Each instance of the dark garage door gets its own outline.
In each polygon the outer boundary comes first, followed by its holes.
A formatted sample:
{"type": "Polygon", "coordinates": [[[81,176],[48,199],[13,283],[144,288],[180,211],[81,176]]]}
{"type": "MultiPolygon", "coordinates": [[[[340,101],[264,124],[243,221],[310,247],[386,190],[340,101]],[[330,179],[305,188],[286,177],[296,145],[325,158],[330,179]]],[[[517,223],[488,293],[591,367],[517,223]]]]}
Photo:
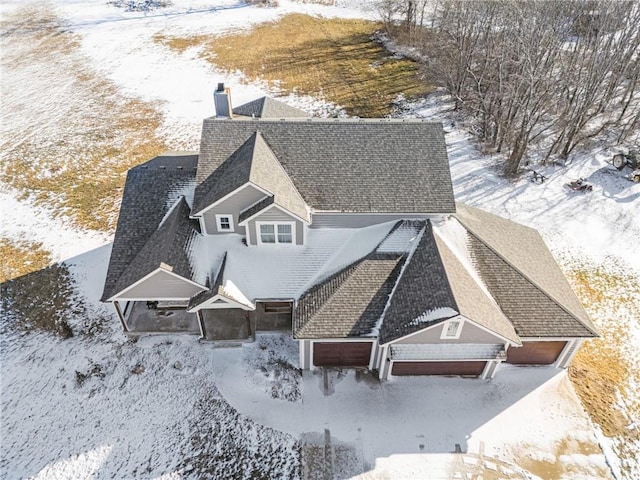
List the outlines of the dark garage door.
{"type": "Polygon", "coordinates": [[[510,347],[507,352],[507,363],[516,364],[525,364],[546,365],[554,363],[565,346],[567,341],[540,341],[538,342],[523,342],[523,347],[510,347]]]}
{"type": "Polygon", "coordinates": [[[394,362],[392,369],[392,375],[449,375],[472,376],[477,376],[481,375],[486,365],[485,361],[473,361],[465,362],[394,362]]]}
{"type": "Polygon", "coordinates": [[[313,343],[313,364],[316,366],[348,366],[352,367],[359,366],[368,366],[371,354],[372,342],[342,342],[338,343],[313,343]]]}

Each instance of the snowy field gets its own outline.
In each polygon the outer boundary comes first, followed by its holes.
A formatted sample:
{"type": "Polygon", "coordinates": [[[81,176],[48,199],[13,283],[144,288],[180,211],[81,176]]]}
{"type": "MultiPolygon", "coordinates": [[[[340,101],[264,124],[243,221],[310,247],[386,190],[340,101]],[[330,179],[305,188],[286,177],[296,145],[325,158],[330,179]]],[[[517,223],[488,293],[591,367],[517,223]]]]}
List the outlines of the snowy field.
{"type": "MultiPolygon", "coordinates": [[[[38,242],[69,269],[75,292],[71,328],[80,332],[89,317],[103,328],[65,340],[41,333],[23,334],[6,329],[8,312],[3,311],[0,326],[2,408],[0,478],[76,479],[95,478],[348,478],[371,479],[394,478],[640,478],[640,444],[626,446],[637,454],[619,459],[619,439],[606,439],[582,408],[566,372],[548,368],[530,368],[523,377],[521,368],[504,366],[493,381],[435,378],[399,378],[384,384],[350,370],[299,374],[294,346],[282,336],[264,336],[245,348],[215,350],[193,338],[149,337],[133,341],[125,338],[112,311],[98,302],[110,252],[109,234],[73,228],[67,218],[0,184],[0,238],[38,242]]],[[[369,1],[338,1],[330,7],[279,0],[280,8],[253,8],[232,0],[174,0],[172,6],[150,12],[127,12],[101,0],[2,0],[2,93],[1,150],[17,145],[28,134],[52,142],[76,127],[72,113],[100,124],[100,114],[60,77],[60,71],[100,77],[114,85],[121,96],[146,102],[160,113],[162,121],[157,133],[174,149],[197,149],[202,118],[213,114],[212,90],[220,80],[231,86],[235,105],[275,92],[263,84],[246,82],[240,73],[218,72],[190,49],[180,55],[151,41],[157,32],[184,36],[235,32],[294,11],[329,16],[376,18],[369,1]],[[30,54],[25,41],[44,16],[54,17],[79,39],[71,62],[30,54]]],[[[582,265],[640,278],[640,256],[636,253],[640,230],[640,186],[625,179],[607,163],[615,151],[605,144],[573,158],[568,167],[545,166],[546,183],[537,184],[524,177],[512,183],[497,175],[496,160],[478,153],[457,119],[450,116],[446,97],[439,96],[419,104],[403,105],[397,115],[444,120],[456,199],[539,229],[563,268],[582,265]],[[570,192],[564,184],[582,176],[595,186],[590,194],[570,192]]],[[[640,321],[638,311],[615,311],[627,337],[619,347],[631,366],[640,363],[640,321]]],[[[637,429],[640,377],[633,369],[618,406],[629,418],[629,430],[637,429]]],[[[290,95],[283,100],[316,113],[336,108],[319,99],[290,95]]]]}

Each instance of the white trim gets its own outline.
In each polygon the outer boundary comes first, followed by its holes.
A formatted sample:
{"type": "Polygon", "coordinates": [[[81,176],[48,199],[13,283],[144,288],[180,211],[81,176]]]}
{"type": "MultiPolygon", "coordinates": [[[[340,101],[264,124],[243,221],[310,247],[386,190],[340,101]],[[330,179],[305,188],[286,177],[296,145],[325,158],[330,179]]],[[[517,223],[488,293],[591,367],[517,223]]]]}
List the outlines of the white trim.
{"type": "Polygon", "coordinates": [[[306,341],[304,340],[299,340],[299,362],[300,368],[304,370],[308,369],[307,363],[305,359],[305,353],[306,349],[305,347],[306,341]]]}
{"type": "Polygon", "coordinates": [[[566,368],[581,347],[584,342],[584,339],[574,339],[573,341],[568,341],[565,347],[556,360],[555,365],[559,368],[566,368]]]}
{"type": "Polygon", "coordinates": [[[295,221],[270,221],[260,222],[256,221],[256,235],[257,245],[296,245],[296,226],[295,221]],[[275,243],[263,243],[260,230],[261,225],[274,225],[274,231],[275,243]],[[278,242],[278,225],[291,225],[291,234],[292,242],[278,242]]]}
{"type": "Polygon", "coordinates": [[[376,339],[365,337],[351,337],[349,338],[320,338],[306,339],[316,343],[375,343],[376,339]]]}
{"type": "Polygon", "coordinates": [[[377,344],[377,340],[373,342],[372,343],[372,344],[369,363],[368,365],[368,369],[371,370],[374,368],[377,355],[377,349],[378,351],[377,344]]]}
{"type": "Polygon", "coordinates": [[[399,363],[405,363],[403,362],[412,363],[440,363],[463,362],[488,362],[496,360],[496,358],[475,358],[453,359],[395,359],[391,358],[392,361],[399,363]]]}
{"type": "Polygon", "coordinates": [[[235,233],[233,214],[215,214],[216,225],[218,233],[235,233]],[[222,219],[224,218],[228,219],[230,229],[222,229],[222,219]]]}
{"type": "Polygon", "coordinates": [[[195,216],[201,216],[208,211],[216,206],[234,195],[244,189],[250,186],[251,187],[255,188],[263,193],[267,196],[273,195],[271,193],[251,182],[247,182],[239,187],[208,206],[199,211],[194,213],[195,216]]]}
{"type": "Polygon", "coordinates": [[[463,327],[464,321],[462,316],[458,315],[458,316],[447,320],[443,323],[443,327],[441,332],[440,339],[444,340],[448,340],[459,339],[461,335],[463,327]],[[453,335],[448,335],[448,330],[450,325],[454,323],[458,323],[456,329],[453,335]]]}
{"type": "Polygon", "coordinates": [[[314,371],[315,367],[313,360],[314,350],[314,343],[313,341],[309,341],[309,368],[308,366],[309,371],[314,371]]]}
{"type": "Polygon", "coordinates": [[[521,337],[522,342],[530,342],[535,341],[539,342],[550,341],[569,341],[579,339],[583,339],[596,338],[598,337],[521,337]]]}
{"type": "MultiPolygon", "coordinates": [[[[251,216],[238,223],[238,226],[247,226],[248,222],[252,221],[255,217],[259,216],[274,208],[279,210],[286,215],[298,220],[307,225],[311,225],[311,222],[305,219],[300,217],[292,212],[279,205],[275,203],[271,203],[264,208],[258,211],[251,216]]],[[[251,208],[250,206],[246,209],[251,208]]]]}
{"type": "Polygon", "coordinates": [[[196,312],[203,309],[241,309],[247,311],[251,311],[255,310],[255,307],[251,308],[250,306],[243,304],[224,295],[216,294],[216,295],[202,303],[192,309],[186,311],[190,313],[196,312]],[[223,300],[226,304],[214,304],[218,300],[223,300]]]}
{"type": "MultiPolygon", "coordinates": [[[[159,267],[139,280],[135,282],[128,287],[109,298],[107,301],[113,301],[118,299],[121,295],[142,283],[154,275],[159,272],[164,272],[174,276],[179,279],[198,287],[203,290],[207,290],[207,288],[197,283],[183,277],[163,267],[159,267]]],[[[181,300],[185,297],[175,298],[166,298],[162,297],[163,300],[181,300]]],[[[136,299],[130,298],[126,298],[126,300],[131,301],[142,301],[136,299]]]]}
{"type": "Polygon", "coordinates": [[[455,212],[443,213],[429,213],[413,212],[409,213],[395,212],[345,212],[337,210],[312,210],[312,215],[335,215],[337,214],[346,216],[379,215],[393,215],[410,220],[413,219],[425,219],[422,217],[438,217],[442,216],[455,215],[455,212]],[[411,215],[418,215],[418,217],[411,217],[411,215]]]}
{"type": "Polygon", "coordinates": [[[390,374],[392,363],[393,362],[389,357],[388,352],[389,348],[388,344],[383,346],[380,360],[379,359],[380,364],[379,369],[379,376],[380,380],[388,380],[390,374]]]}
{"type": "Polygon", "coordinates": [[[203,216],[197,216],[199,217],[194,217],[192,218],[197,218],[200,224],[201,231],[203,235],[207,235],[209,234],[206,227],[206,223],[203,216]]]}
{"type": "MultiPolygon", "coordinates": [[[[479,324],[473,320],[465,316],[461,315],[457,315],[457,316],[444,320],[445,321],[453,320],[458,318],[462,318],[465,323],[469,323],[475,326],[489,334],[494,336],[505,341],[510,345],[515,346],[521,346],[521,344],[518,344],[500,334],[489,329],[479,324]]],[[[429,326],[417,331],[387,342],[385,345],[390,345],[399,341],[406,339],[424,332],[430,329],[434,329],[442,325],[442,323],[436,323],[436,324],[429,326]]],[[[520,339],[524,341],[524,337],[520,339]]]]}

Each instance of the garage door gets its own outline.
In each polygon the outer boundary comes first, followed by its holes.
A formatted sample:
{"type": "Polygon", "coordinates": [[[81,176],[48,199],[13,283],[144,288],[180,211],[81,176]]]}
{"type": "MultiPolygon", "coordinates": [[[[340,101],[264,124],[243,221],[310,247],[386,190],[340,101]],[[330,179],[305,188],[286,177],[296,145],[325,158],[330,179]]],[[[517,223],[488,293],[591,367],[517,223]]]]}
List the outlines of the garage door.
{"type": "Polygon", "coordinates": [[[342,342],[338,343],[313,343],[313,363],[317,366],[368,366],[371,354],[372,342],[342,342]]]}
{"type": "Polygon", "coordinates": [[[486,365],[485,361],[471,361],[467,362],[394,362],[392,369],[392,375],[447,375],[470,376],[477,376],[481,375],[486,365]]]}
{"type": "Polygon", "coordinates": [[[554,363],[566,345],[567,341],[541,341],[537,342],[523,342],[523,347],[510,347],[507,352],[507,363],[516,364],[529,364],[546,365],[554,363]]]}

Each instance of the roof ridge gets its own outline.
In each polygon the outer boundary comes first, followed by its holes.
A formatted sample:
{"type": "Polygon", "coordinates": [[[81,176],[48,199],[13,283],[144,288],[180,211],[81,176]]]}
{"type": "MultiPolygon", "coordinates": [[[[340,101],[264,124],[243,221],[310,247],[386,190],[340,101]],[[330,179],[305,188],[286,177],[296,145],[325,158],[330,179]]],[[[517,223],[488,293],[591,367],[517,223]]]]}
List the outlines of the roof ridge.
{"type": "Polygon", "coordinates": [[[397,279],[390,293],[386,304],[379,319],[373,329],[371,334],[375,334],[380,340],[380,330],[384,324],[384,320],[398,286],[404,274],[407,267],[410,263],[412,258],[420,243],[426,231],[428,225],[430,225],[430,221],[427,220],[421,229],[411,250],[407,253],[397,279]]]}
{"type": "MultiPolygon", "coordinates": [[[[472,235],[486,247],[490,250],[534,287],[548,298],[560,308],[580,323],[597,336],[599,335],[587,314],[588,324],[586,323],[571,311],[561,302],[554,296],[518,268],[495,249],[480,235],[472,228],[456,216],[456,218],[465,228],[472,235]]],[[[536,229],[530,229],[532,230],[539,234],[536,229]]]]}
{"type": "MultiPolygon", "coordinates": [[[[309,208],[307,203],[292,180],[268,142],[258,129],[255,133],[254,149],[250,171],[250,181],[253,182],[252,177],[254,166],[255,147],[259,141],[263,143],[266,148],[268,153],[274,161],[281,174],[283,174],[289,186],[297,196],[304,204],[306,212],[306,221],[310,221],[309,208]]],[[[282,203],[278,201],[279,194],[275,192],[270,192],[274,199],[274,203],[297,217],[299,215],[290,211],[290,209],[285,207],[282,203]]],[[[261,184],[255,183],[262,188],[264,188],[261,184]]]]}
{"type": "MultiPolygon", "coordinates": [[[[114,292],[109,296],[111,297],[129,288],[135,281],[123,288],[119,285],[124,275],[130,272],[132,266],[151,248],[150,245],[156,241],[157,236],[167,231],[170,233],[171,241],[167,242],[160,242],[160,247],[157,251],[158,255],[163,258],[166,257],[176,239],[175,239],[180,217],[179,213],[183,205],[190,209],[183,194],[172,208],[170,213],[149,237],[129,263],[129,268],[124,270],[115,282],[113,288],[114,292]]],[[[137,281],[161,267],[161,263],[165,263],[162,259],[152,270],[141,275],[136,281],[137,281]]],[[[172,273],[182,276],[172,270],[172,273]]],[[[166,264],[174,268],[177,266],[166,264]]],[[[192,281],[190,277],[186,279],[192,281]]]]}
{"type": "MultiPolygon", "coordinates": [[[[478,274],[474,274],[475,272],[471,269],[473,266],[466,263],[456,251],[457,249],[448,238],[436,229],[433,233],[438,235],[438,236],[449,250],[453,253],[458,261],[469,274],[472,279],[480,288],[490,300],[509,321],[510,322],[509,318],[504,312],[502,308],[494,297],[486,284],[482,280],[478,274]]],[[[461,223],[460,224],[466,231],[466,227],[461,223]]],[[[438,255],[442,256],[440,251],[438,255]]],[[[436,247],[437,249],[437,242],[436,247]]],[[[446,275],[446,268],[445,273],[446,275]]]]}
{"type": "Polygon", "coordinates": [[[204,119],[208,121],[223,122],[244,122],[267,123],[287,123],[291,122],[324,123],[368,123],[377,124],[381,123],[392,124],[429,124],[442,125],[442,122],[438,121],[416,118],[379,118],[339,117],[335,118],[305,117],[273,118],[253,117],[241,118],[215,117],[204,119]]]}
{"type": "Polygon", "coordinates": [[[294,315],[294,334],[305,326],[313,315],[319,311],[326,302],[333,296],[348,277],[350,273],[356,269],[358,265],[362,263],[369,254],[368,254],[349,264],[315,284],[303,292],[298,299],[294,315]],[[325,300],[319,305],[314,305],[313,308],[305,309],[304,318],[302,318],[302,313],[299,311],[302,305],[302,303],[307,297],[332,281],[337,279],[341,276],[345,277],[339,281],[339,284],[335,290],[329,294],[325,300]]]}

